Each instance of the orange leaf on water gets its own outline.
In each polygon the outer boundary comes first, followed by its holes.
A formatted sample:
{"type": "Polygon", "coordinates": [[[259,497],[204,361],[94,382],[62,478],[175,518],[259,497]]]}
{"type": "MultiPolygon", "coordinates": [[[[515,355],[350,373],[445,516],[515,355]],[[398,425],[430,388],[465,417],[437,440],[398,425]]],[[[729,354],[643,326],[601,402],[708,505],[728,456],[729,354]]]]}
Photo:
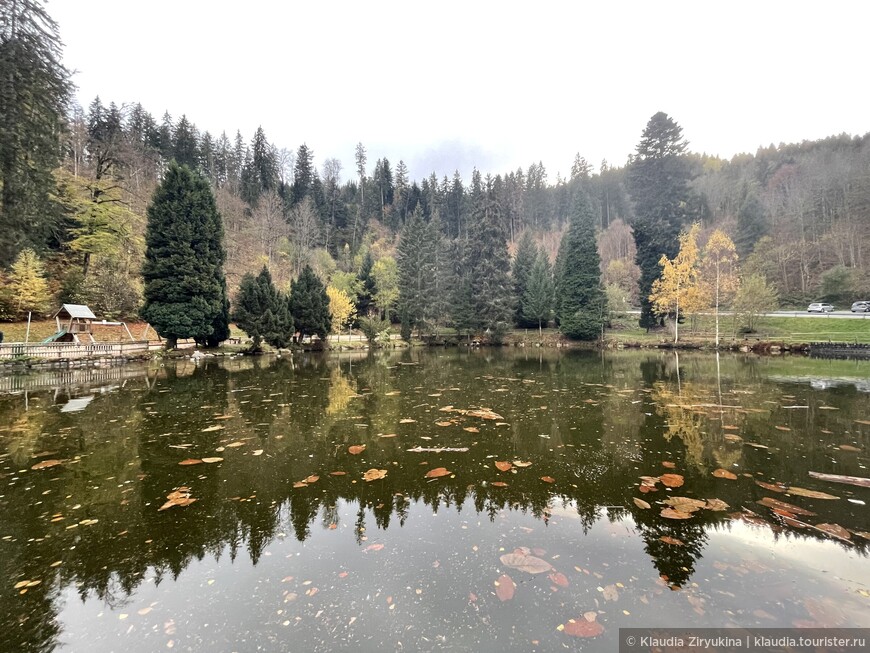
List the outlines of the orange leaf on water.
{"type": "Polygon", "coordinates": [[[368,470],[364,473],[363,478],[366,482],[382,479],[387,475],[387,470],[373,468],[368,470]]]}
{"type": "Polygon", "coordinates": [[[669,473],[661,476],[660,479],[661,483],[667,487],[675,488],[684,485],[684,479],[682,475],[669,473]]]}
{"type": "Polygon", "coordinates": [[[353,455],[357,455],[361,453],[366,449],[366,445],[364,444],[362,445],[352,445],[348,447],[348,452],[353,455]]]}
{"type": "Polygon", "coordinates": [[[186,459],[178,463],[180,465],[195,465],[203,463],[204,462],[200,459],[186,459]]]}
{"type": "Polygon", "coordinates": [[[668,536],[662,536],[658,539],[663,542],[667,544],[678,546],[684,546],[684,541],[668,536]]]}
{"type": "Polygon", "coordinates": [[[672,508],[666,508],[661,511],[661,516],[670,519],[674,519],[679,520],[688,519],[692,517],[692,513],[679,511],[672,508]]]}
{"type": "Polygon", "coordinates": [[[495,461],[495,467],[501,471],[509,471],[513,466],[510,462],[504,461],[495,461]]]}
{"type": "Polygon", "coordinates": [[[547,483],[555,483],[555,479],[552,477],[548,476],[544,476],[539,479],[547,483]]]}
{"type": "Polygon", "coordinates": [[[496,487],[507,487],[508,485],[507,483],[499,481],[494,482],[490,483],[491,486],[496,487]]]}
{"type": "Polygon", "coordinates": [[[559,572],[555,572],[548,575],[548,578],[556,585],[563,587],[567,587],[569,584],[568,578],[563,574],[559,572]]]}
{"type": "Polygon", "coordinates": [[[712,476],[719,478],[731,480],[736,480],[737,476],[733,473],[727,470],[719,468],[712,472],[712,476]]]}
{"type": "Polygon", "coordinates": [[[604,632],[603,626],[595,620],[589,620],[584,616],[577,619],[571,619],[565,623],[563,629],[564,633],[572,637],[589,638],[596,637],[604,632]]]}
{"type": "Polygon", "coordinates": [[[500,601],[504,602],[513,598],[515,591],[515,584],[511,578],[508,575],[504,574],[495,581],[496,594],[500,601]]]}
{"type": "Polygon", "coordinates": [[[644,509],[650,509],[651,505],[647,502],[641,499],[637,498],[633,498],[633,501],[637,507],[644,509]]]}
{"type": "Polygon", "coordinates": [[[53,460],[46,460],[35,464],[30,468],[33,470],[38,470],[48,468],[62,464],[62,460],[57,460],[51,459],[53,460]]]}
{"type": "Polygon", "coordinates": [[[450,475],[451,473],[446,468],[442,467],[437,467],[439,468],[434,468],[428,471],[425,476],[427,478],[437,478],[450,475]]]}
{"type": "Polygon", "coordinates": [[[341,476],[346,475],[346,472],[342,471],[334,471],[329,473],[332,476],[341,476]]]}
{"type": "Polygon", "coordinates": [[[676,464],[672,462],[668,461],[663,461],[662,464],[665,468],[671,469],[675,469],[676,468],[676,464]]]}

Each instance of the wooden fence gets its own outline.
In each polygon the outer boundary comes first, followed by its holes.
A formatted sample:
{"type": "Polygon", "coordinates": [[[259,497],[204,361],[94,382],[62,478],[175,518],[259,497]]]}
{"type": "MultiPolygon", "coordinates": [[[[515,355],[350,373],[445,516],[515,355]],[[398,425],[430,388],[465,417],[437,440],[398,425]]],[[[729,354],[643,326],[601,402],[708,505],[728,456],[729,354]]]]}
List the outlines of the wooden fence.
{"type": "MultiPolygon", "coordinates": [[[[73,343],[36,343],[30,344],[18,343],[0,344],[0,360],[7,360],[19,358],[34,358],[46,360],[65,360],[92,357],[118,357],[148,352],[151,348],[149,341],[135,341],[131,342],[81,344],[73,343]]],[[[155,343],[157,348],[161,347],[160,343],[155,343]]]]}

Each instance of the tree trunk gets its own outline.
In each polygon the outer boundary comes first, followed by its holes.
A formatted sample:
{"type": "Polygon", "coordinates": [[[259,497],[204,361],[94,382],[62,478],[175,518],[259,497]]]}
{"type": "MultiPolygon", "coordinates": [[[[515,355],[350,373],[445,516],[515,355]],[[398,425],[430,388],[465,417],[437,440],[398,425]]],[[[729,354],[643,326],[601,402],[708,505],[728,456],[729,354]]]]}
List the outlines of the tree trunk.
{"type": "Polygon", "coordinates": [[[166,337],[166,341],[165,350],[172,350],[177,348],[177,342],[178,338],[174,335],[170,335],[166,337]]]}

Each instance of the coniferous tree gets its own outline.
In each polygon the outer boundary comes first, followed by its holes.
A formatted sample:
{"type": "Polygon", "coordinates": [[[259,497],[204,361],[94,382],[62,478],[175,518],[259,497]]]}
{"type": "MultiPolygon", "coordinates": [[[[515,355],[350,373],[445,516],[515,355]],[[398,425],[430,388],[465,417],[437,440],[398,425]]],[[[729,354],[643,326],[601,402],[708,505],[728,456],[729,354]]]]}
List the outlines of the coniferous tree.
{"type": "Polygon", "coordinates": [[[186,115],[182,115],[173,130],[173,156],[179,165],[186,165],[193,170],[199,170],[198,134],[195,126],[187,119],[186,115]]]}
{"type": "Polygon", "coordinates": [[[469,231],[468,262],[467,266],[470,274],[471,290],[474,308],[475,326],[482,331],[488,330],[495,341],[499,341],[510,324],[514,305],[511,292],[510,263],[506,238],[500,219],[500,208],[495,201],[490,182],[486,187],[482,192],[475,211],[473,223],[469,231]]]}
{"type": "Polygon", "coordinates": [[[640,327],[649,328],[658,324],[649,297],[653,284],[659,273],[658,262],[663,255],[673,259],[679,249],[678,235],[687,218],[687,208],[691,203],[688,185],[691,175],[684,154],[688,145],[682,135],[682,128],[664,112],[658,112],[648,122],[637,148],[637,153],[628,170],[629,189],[635,206],[635,218],[632,225],[636,247],[636,260],[641,271],[639,290],[641,306],[640,327]]]}
{"type": "Polygon", "coordinates": [[[357,277],[360,283],[360,291],[357,296],[356,307],[356,312],[357,316],[362,317],[368,316],[373,305],[377,291],[375,279],[372,273],[374,262],[370,252],[366,252],[364,257],[357,277]]]}
{"type": "Polygon", "coordinates": [[[293,322],[288,310],[286,298],[281,295],[275,287],[267,267],[265,266],[256,277],[251,273],[246,273],[241,280],[239,291],[231,319],[252,338],[252,351],[259,351],[262,340],[275,347],[285,347],[293,330],[293,322]]]}
{"type": "Polygon", "coordinates": [[[175,348],[178,338],[193,338],[199,343],[214,345],[227,337],[229,305],[223,269],[225,257],[222,222],[208,183],[187,167],[171,162],[162,183],[156,190],[147,211],[146,252],[142,270],[145,299],[141,314],[167,342],[167,348],[175,348]]]}
{"type": "Polygon", "coordinates": [[[326,288],[307,263],[298,278],[292,282],[289,300],[289,307],[296,330],[302,339],[307,335],[317,335],[321,340],[325,340],[331,326],[331,317],[329,309],[329,300],[326,292],[326,288]]]}
{"type": "Polygon", "coordinates": [[[69,73],[62,64],[61,43],[56,24],[47,13],[39,0],[18,0],[14,2],[4,2],[0,14],[0,226],[0,265],[6,265],[29,244],[41,249],[45,244],[49,218],[54,214],[49,201],[54,187],[52,172],[60,162],[61,150],[60,143],[71,86],[69,73]]]}
{"type": "Polygon", "coordinates": [[[538,252],[530,230],[525,230],[521,236],[511,268],[511,278],[515,305],[514,314],[514,322],[517,327],[524,328],[535,326],[539,323],[536,318],[526,316],[523,311],[523,300],[532,268],[537,258],[538,252]]]}
{"type": "Polygon", "coordinates": [[[546,253],[542,250],[537,255],[528,277],[527,283],[522,295],[522,312],[526,319],[534,319],[539,329],[539,335],[542,335],[542,325],[546,324],[552,316],[554,301],[554,288],[551,267],[546,253]]]}
{"type": "Polygon", "coordinates": [[[560,249],[564,249],[560,281],[558,287],[560,298],[560,329],[568,338],[582,340],[593,340],[599,336],[604,322],[604,315],[606,308],[606,297],[601,285],[600,258],[597,249],[593,225],[594,217],[588,200],[584,192],[575,197],[575,207],[568,231],[563,238],[560,249]]]}
{"type": "Polygon", "coordinates": [[[399,294],[398,309],[405,332],[410,333],[411,329],[423,330],[431,315],[431,300],[435,286],[435,254],[432,230],[423,222],[420,210],[415,212],[403,228],[397,250],[397,262],[399,274],[399,294]]]}
{"type": "Polygon", "coordinates": [[[739,256],[745,258],[753,250],[754,246],[767,232],[767,227],[765,219],[764,208],[755,191],[746,189],[744,198],[738,210],[736,232],[734,243],[739,256]]]}
{"type": "Polygon", "coordinates": [[[475,326],[474,307],[472,293],[471,274],[466,264],[468,260],[468,243],[463,239],[454,239],[445,246],[447,253],[444,271],[444,285],[448,290],[449,309],[450,321],[460,337],[464,332],[470,336],[475,326]]]}

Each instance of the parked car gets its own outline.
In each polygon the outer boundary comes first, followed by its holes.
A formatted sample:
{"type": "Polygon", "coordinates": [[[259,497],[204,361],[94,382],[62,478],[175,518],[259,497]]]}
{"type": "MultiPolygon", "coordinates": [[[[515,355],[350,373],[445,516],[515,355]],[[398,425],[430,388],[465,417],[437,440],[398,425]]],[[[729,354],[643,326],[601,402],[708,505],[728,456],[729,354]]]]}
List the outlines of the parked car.
{"type": "Polygon", "coordinates": [[[826,313],[834,311],[834,307],[830,304],[822,303],[812,303],[807,307],[807,312],[812,313],[826,313]]]}
{"type": "Polygon", "coordinates": [[[870,300],[862,300],[853,303],[851,307],[851,312],[855,313],[862,312],[870,312],[870,300]]]}

